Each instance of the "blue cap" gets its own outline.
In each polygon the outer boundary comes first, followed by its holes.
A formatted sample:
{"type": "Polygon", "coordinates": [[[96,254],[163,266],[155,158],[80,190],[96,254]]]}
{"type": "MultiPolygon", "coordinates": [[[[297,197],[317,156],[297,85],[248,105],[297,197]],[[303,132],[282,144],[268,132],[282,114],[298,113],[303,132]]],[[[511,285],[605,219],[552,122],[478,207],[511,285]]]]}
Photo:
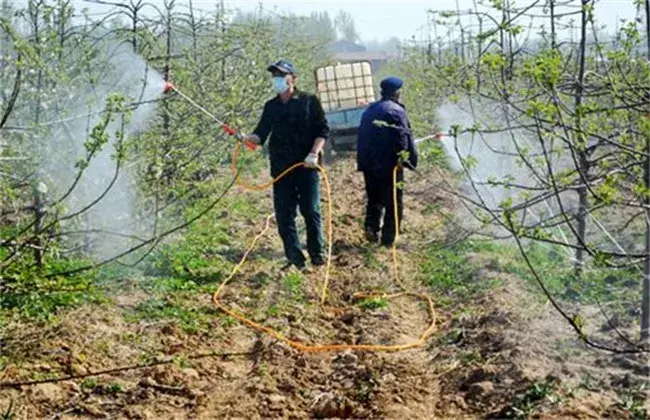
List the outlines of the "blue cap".
{"type": "Polygon", "coordinates": [[[291,62],[284,60],[279,60],[267,67],[267,71],[272,72],[278,72],[286,74],[295,74],[295,71],[293,66],[291,62]]]}
{"type": "Polygon", "coordinates": [[[403,81],[399,78],[391,76],[386,78],[381,81],[380,85],[382,92],[389,94],[398,91],[403,85],[403,81]]]}

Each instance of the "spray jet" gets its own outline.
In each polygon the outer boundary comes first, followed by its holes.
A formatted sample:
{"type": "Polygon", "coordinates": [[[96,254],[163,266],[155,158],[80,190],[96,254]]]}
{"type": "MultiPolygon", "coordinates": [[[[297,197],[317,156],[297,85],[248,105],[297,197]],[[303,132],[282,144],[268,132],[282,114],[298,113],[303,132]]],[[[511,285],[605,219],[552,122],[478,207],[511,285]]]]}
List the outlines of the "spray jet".
{"type": "Polygon", "coordinates": [[[434,139],[437,141],[441,141],[445,137],[451,136],[450,132],[438,132],[434,134],[433,134],[420,138],[413,140],[417,144],[424,141],[432,139],[434,139]]]}
{"type": "MultiPolygon", "coordinates": [[[[166,94],[173,91],[180,95],[180,96],[213,120],[219,125],[227,135],[234,136],[239,140],[240,138],[236,129],[233,128],[229,125],[218,118],[181,91],[173,84],[170,82],[165,82],[163,88],[163,92],[166,94]]],[[[250,150],[254,150],[258,146],[250,142],[245,142],[246,147],[250,150]]]]}
{"type": "MultiPolygon", "coordinates": [[[[420,138],[414,139],[414,143],[418,144],[419,143],[427,140],[434,139],[438,141],[441,141],[443,137],[451,136],[451,131],[446,132],[437,132],[433,134],[420,138]]],[[[412,134],[412,130],[408,128],[401,127],[386,122],[382,120],[373,120],[372,124],[377,127],[386,127],[408,132],[412,134]]]]}

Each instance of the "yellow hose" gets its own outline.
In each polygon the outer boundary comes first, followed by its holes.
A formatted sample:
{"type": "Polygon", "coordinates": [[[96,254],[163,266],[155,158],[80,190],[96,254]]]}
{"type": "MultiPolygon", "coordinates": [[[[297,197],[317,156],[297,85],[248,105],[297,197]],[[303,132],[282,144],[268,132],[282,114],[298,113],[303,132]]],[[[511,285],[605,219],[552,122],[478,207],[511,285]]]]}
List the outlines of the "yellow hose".
{"type": "MultiPolygon", "coordinates": [[[[436,328],[436,315],[433,301],[429,295],[406,291],[389,295],[382,293],[358,293],[353,296],[358,299],[378,297],[388,299],[409,296],[421,299],[427,302],[430,319],[430,323],[427,329],[419,335],[418,339],[410,343],[399,345],[361,345],[339,344],[306,344],[292,340],[273,329],[257,323],[242,315],[232,310],[220,302],[219,295],[244,265],[247,258],[258,242],[268,231],[273,215],[269,215],[262,230],[252,241],[239,262],[213,295],[212,299],[217,308],[237,320],[255,330],[271,336],[295,349],[306,352],[343,351],[347,350],[366,351],[401,351],[424,345],[428,337],[434,333],[436,328]]],[[[332,215],[331,190],[326,170],[320,166],[316,166],[323,176],[327,197],[327,208],[328,246],[326,270],[321,292],[321,306],[325,304],[329,287],[332,250],[332,215]]],[[[298,167],[305,166],[302,162],[291,166],[269,182],[258,185],[252,185],[240,180],[236,167],[241,145],[237,142],[232,156],[231,169],[236,179],[236,184],[250,191],[262,191],[270,187],[298,167]]],[[[393,199],[395,223],[395,241],[392,248],[395,281],[403,288],[402,284],[399,278],[396,250],[396,243],[399,232],[399,228],[396,178],[398,167],[396,166],[393,171],[393,199]]]]}

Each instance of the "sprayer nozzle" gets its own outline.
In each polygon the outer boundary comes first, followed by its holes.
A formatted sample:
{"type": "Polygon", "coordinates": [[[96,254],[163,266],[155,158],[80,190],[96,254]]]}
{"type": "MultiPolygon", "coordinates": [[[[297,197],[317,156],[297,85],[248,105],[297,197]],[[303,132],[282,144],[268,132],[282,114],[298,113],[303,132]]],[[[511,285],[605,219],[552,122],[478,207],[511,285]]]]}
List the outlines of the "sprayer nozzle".
{"type": "Polygon", "coordinates": [[[437,134],[436,132],[435,139],[437,140],[441,140],[443,138],[444,134],[445,133],[439,132],[437,134]]]}
{"type": "Polygon", "coordinates": [[[233,135],[237,134],[237,131],[228,125],[227,124],[223,124],[222,128],[225,133],[232,136],[233,135]]]}
{"type": "Polygon", "coordinates": [[[164,93],[167,93],[172,90],[175,90],[176,88],[173,84],[169,82],[165,82],[164,87],[164,93]]]}

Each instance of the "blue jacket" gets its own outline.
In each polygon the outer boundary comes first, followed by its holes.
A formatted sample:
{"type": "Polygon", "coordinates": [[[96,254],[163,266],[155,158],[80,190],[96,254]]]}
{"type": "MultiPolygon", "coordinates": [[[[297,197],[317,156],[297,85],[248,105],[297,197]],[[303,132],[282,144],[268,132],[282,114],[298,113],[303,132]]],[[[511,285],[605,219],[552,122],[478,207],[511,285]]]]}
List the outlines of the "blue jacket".
{"type": "Polygon", "coordinates": [[[372,104],[363,114],[358,133],[357,148],[357,165],[359,171],[368,172],[385,177],[390,176],[398,161],[399,153],[405,150],[409,152],[409,158],[406,167],[413,169],[417,168],[418,154],[412,136],[410,124],[404,106],[393,100],[384,98],[372,104]],[[394,127],[378,126],[373,122],[377,120],[384,122],[394,127]]]}

